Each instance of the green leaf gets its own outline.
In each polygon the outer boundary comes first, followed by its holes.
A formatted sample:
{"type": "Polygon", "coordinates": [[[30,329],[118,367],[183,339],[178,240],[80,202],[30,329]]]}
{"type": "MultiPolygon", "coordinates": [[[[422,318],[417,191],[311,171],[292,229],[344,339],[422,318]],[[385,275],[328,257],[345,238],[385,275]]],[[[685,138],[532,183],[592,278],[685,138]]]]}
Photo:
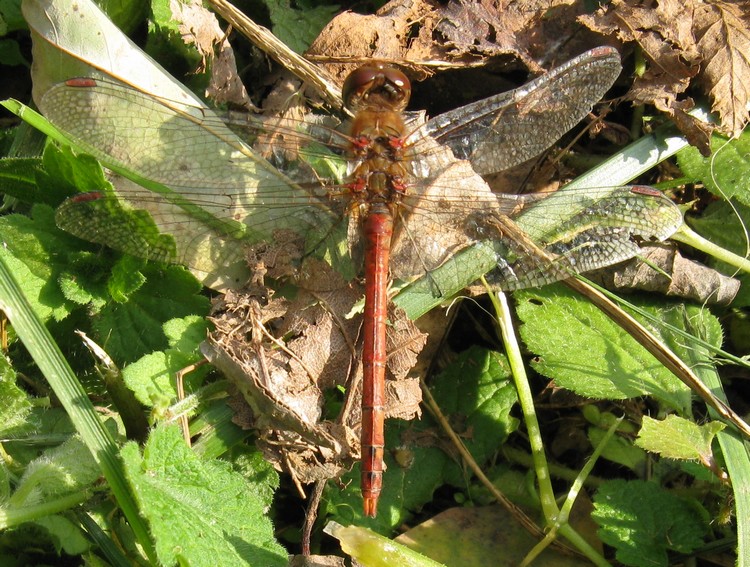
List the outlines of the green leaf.
{"type": "MultiPolygon", "coordinates": [[[[443,412],[450,417],[452,427],[462,437],[467,448],[478,463],[484,463],[494,454],[511,433],[517,429],[519,421],[510,414],[517,401],[516,391],[505,356],[493,351],[474,347],[458,355],[458,359],[453,363],[434,380],[431,389],[436,402],[443,412]]],[[[464,468],[453,464],[444,471],[445,481],[460,487],[467,485],[464,468]]]]}
{"type": "Polygon", "coordinates": [[[32,405],[25,392],[16,386],[16,374],[6,356],[3,353],[0,357],[0,409],[0,435],[7,437],[12,434],[12,431],[24,427],[26,419],[32,409],[32,405]]]}
{"type": "Polygon", "coordinates": [[[146,262],[142,259],[127,255],[118,259],[112,269],[111,276],[107,283],[110,295],[115,302],[124,303],[128,301],[129,297],[139,289],[147,281],[141,270],[146,262]]]}
{"type": "MultiPolygon", "coordinates": [[[[611,437],[607,444],[602,450],[601,457],[608,460],[626,467],[633,471],[640,471],[644,465],[647,456],[643,450],[633,446],[630,440],[616,435],[611,437]]],[[[587,432],[588,439],[591,443],[592,447],[598,446],[606,435],[606,431],[599,428],[589,428],[587,432]]]]}
{"type": "Polygon", "coordinates": [[[661,455],[668,458],[685,460],[698,459],[705,463],[713,462],[713,454],[711,445],[717,433],[723,430],[727,425],[714,421],[699,425],[693,422],[674,415],[669,415],[661,422],[644,415],[642,427],[635,444],[644,449],[661,455]]]}
{"type": "Polygon", "coordinates": [[[238,445],[232,449],[231,460],[236,471],[243,475],[254,488],[256,494],[264,508],[270,507],[276,491],[279,487],[280,481],[279,474],[270,462],[266,460],[260,450],[246,445],[238,445]]]}
{"type": "Polygon", "coordinates": [[[127,362],[134,361],[148,353],[167,349],[168,343],[163,331],[163,325],[171,319],[194,315],[206,316],[209,311],[209,300],[201,294],[202,287],[188,271],[179,266],[170,266],[160,267],[149,263],[142,269],[146,279],[145,283],[129,297],[127,303],[110,303],[105,306],[93,322],[99,340],[111,356],[117,360],[127,362]]]}
{"type": "Polygon", "coordinates": [[[199,354],[199,346],[206,338],[207,333],[211,327],[204,317],[196,316],[188,316],[183,318],[176,318],[166,322],[164,325],[164,332],[169,342],[170,347],[183,352],[190,353],[199,354]]]}
{"type": "Polygon", "coordinates": [[[27,27],[20,10],[20,2],[6,0],[0,4],[0,19],[3,23],[4,29],[0,30],[0,35],[6,35],[10,32],[17,30],[26,29],[27,27]]]}
{"type": "Polygon", "coordinates": [[[57,205],[65,198],[80,193],[111,190],[112,186],[105,177],[102,167],[92,156],[82,153],[76,153],[70,147],[53,143],[47,143],[42,159],[43,168],[37,172],[37,183],[44,196],[44,202],[50,204],[57,205]]]}
{"type": "Polygon", "coordinates": [[[202,87],[204,88],[209,77],[206,73],[206,65],[202,64],[201,55],[194,44],[186,41],[181,28],[185,26],[193,29],[206,22],[192,21],[185,21],[185,18],[190,16],[190,10],[175,10],[175,5],[169,0],[151,0],[151,17],[149,21],[149,31],[146,52],[169,68],[182,71],[187,75],[195,91],[202,87]],[[196,70],[204,69],[202,73],[196,70]]]}
{"type": "Polygon", "coordinates": [[[40,498],[63,495],[78,491],[91,485],[99,479],[101,471],[91,455],[89,450],[79,436],[73,436],[57,447],[48,450],[28,465],[11,498],[9,504],[14,507],[19,507],[26,504],[35,504],[40,498]]]}
{"type": "Polygon", "coordinates": [[[307,50],[318,35],[340,9],[339,5],[324,5],[307,0],[298,0],[293,9],[289,0],[279,0],[266,3],[273,24],[272,31],[279,39],[292,49],[300,54],[307,50]]]}
{"type": "MultiPolygon", "coordinates": [[[[198,347],[205,338],[208,325],[203,317],[189,316],[182,319],[173,319],[164,324],[164,329],[171,347],[163,351],[157,351],[144,356],[136,362],[125,367],[123,371],[123,378],[129,389],[133,391],[139,401],[149,407],[161,404],[162,400],[168,403],[176,398],[175,374],[201,359],[198,347]]],[[[185,376],[185,387],[187,392],[192,392],[202,381],[208,371],[209,367],[201,367],[185,376]]]]}
{"type": "Polygon", "coordinates": [[[13,197],[21,201],[28,203],[38,202],[41,197],[37,188],[36,177],[41,161],[39,158],[6,158],[0,160],[0,181],[2,184],[2,193],[13,197]]]}
{"type": "Polygon", "coordinates": [[[132,34],[148,15],[150,2],[147,0],[133,0],[126,2],[119,0],[99,0],[97,3],[101,8],[114,23],[120,29],[126,34],[132,34]]]}
{"type": "Polygon", "coordinates": [[[4,66],[22,66],[29,67],[30,65],[24,56],[18,42],[14,40],[6,39],[0,39],[0,61],[3,61],[4,66]]]}
{"type": "Polygon", "coordinates": [[[711,139],[711,155],[707,157],[702,156],[696,148],[689,146],[677,153],[678,163],[685,175],[695,180],[699,180],[715,195],[723,199],[735,199],[746,205],[750,205],[750,132],[744,131],[739,137],[731,140],[719,135],[713,135],[711,139]]]}
{"type": "Polygon", "coordinates": [[[258,496],[254,487],[241,476],[220,461],[202,462],[185,444],[178,426],[162,426],[153,431],[141,455],[135,443],[128,443],[121,452],[129,479],[139,500],[142,513],[150,525],[160,562],[165,565],[189,564],[195,567],[215,565],[218,557],[223,565],[242,564],[272,566],[287,566],[287,553],[274,539],[272,524],[265,515],[265,503],[258,496]]]}
{"type": "MultiPolygon", "coordinates": [[[[669,406],[683,412],[690,405],[689,389],[684,385],[620,327],[594,306],[558,283],[539,289],[519,291],[514,294],[517,304],[517,313],[523,324],[520,330],[521,337],[531,351],[539,356],[533,366],[542,374],[554,380],[556,384],[585,397],[600,399],[625,399],[650,394],[669,406]]],[[[651,307],[654,313],[664,316],[670,310],[651,307]]]]}
{"type": "Polygon", "coordinates": [[[704,519],[707,515],[697,502],[677,497],[663,490],[653,482],[616,480],[606,482],[600,487],[594,498],[595,509],[592,516],[600,526],[597,533],[603,542],[616,548],[616,559],[626,565],[639,566],[647,565],[668,567],[667,550],[688,553],[701,546],[708,527],[704,519]]]}
{"type": "Polygon", "coordinates": [[[57,274],[64,268],[63,264],[68,253],[73,247],[71,238],[60,231],[55,225],[52,211],[47,207],[40,205],[33,208],[32,218],[17,214],[0,217],[0,235],[3,241],[3,246],[0,252],[11,267],[16,276],[24,282],[24,290],[36,313],[45,320],[53,319],[61,320],[68,316],[73,307],[66,299],[58,286],[54,284],[57,274]]]}
{"type": "Polygon", "coordinates": [[[63,552],[68,555],[79,555],[89,550],[93,546],[78,526],[66,518],[58,515],[52,515],[35,520],[34,523],[46,530],[54,545],[58,553],[63,552]]]}

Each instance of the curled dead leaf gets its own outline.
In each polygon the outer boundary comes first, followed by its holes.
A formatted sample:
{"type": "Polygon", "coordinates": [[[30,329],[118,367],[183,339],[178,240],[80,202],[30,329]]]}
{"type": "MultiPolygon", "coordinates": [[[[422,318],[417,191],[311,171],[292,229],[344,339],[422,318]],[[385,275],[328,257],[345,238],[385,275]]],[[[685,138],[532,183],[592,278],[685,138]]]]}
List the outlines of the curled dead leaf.
{"type": "Polygon", "coordinates": [[[674,245],[666,243],[645,244],[640,255],[642,260],[629,262],[601,272],[597,279],[612,290],[637,290],[654,291],[670,296],[675,296],[689,299],[701,304],[714,304],[725,305],[730,303],[738,292],[741,283],[737,280],[721,274],[715,270],[683,257],[674,245]]]}
{"type": "Polygon", "coordinates": [[[738,135],[747,123],[749,116],[747,107],[750,95],[750,15],[737,2],[709,2],[702,0],[663,0],[654,6],[633,0],[614,0],[593,14],[581,17],[580,21],[593,30],[606,35],[615,35],[624,42],[636,42],[648,61],[648,69],[636,79],[626,98],[640,104],[652,104],[672,117],[691,142],[703,151],[707,150],[705,127],[699,126],[693,118],[685,115],[689,103],[677,98],[693,83],[701,87],[704,93],[712,98],[712,110],[719,114],[722,130],[734,136],[738,135]]]}
{"type": "Polygon", "coordinates": [[[255,111],[238,73],[234,53],[225,33],[221,28],[215,15],[204,7],[200,2],[180,2],[172,0],[170,6],[173,18],[178,24],[181,35],[186,44],[193,44],[201,56],[201,62],[198,73],[210,68],[211,78],[205,94],[218,103],[230,103],[255,111]]]}
{"type": "MultiPolygon", "coordinates": [[[[311,292],[301,288],[293,300],[275,297],[270,290],[257,286],[245,293],[229,292],[217,300],[212,319],[216,329],[201,347],[206,358],[224,373],[241,395],[232,402],[239,425],[258,430],[258,445],[266,457],[276,468],[290,472],[298,483],[308,483],[339,477],[359,456],[361,365],[356,351],[361,317],[347,317],[361,297],[360,286],[349,285],[332,292],[311,292]],[[326,415],[329,392],[340,387],[347,387],[346,397],[338,415],[326,415]]],[[[399,309],[389,310],[387,399],[386,416],[410,419],[419,414],[421,395],[418,380],[407,377],[426,339],[399,309]]]]}

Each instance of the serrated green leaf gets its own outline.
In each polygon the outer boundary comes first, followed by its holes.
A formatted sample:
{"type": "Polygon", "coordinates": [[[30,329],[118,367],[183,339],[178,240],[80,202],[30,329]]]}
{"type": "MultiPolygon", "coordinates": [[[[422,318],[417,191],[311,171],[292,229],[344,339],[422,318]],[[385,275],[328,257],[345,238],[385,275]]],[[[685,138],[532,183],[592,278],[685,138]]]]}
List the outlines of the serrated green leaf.
{"type": "Polygon", "coordinates": [[[280,478],[278,473],[270,462],[266,460],[260,450],[246,445],[239,445],[232,449],[231,460],[236,471],[243,475],[253,486],[256,494],[265,508],[271,506],[275,492],[279,488],[280,478]]]}
{"type": "Polygon", "coordinates": [[[597,533],[603,542],[615,548],[617,560],[626,565],[638,566],[647,565],[668,567],[667,550],[689,553],[701,545],[708,527],[704,519],[707,515],[697,502],[677,497],[662,489],[653,482],[616,480],[603,483],[594,497],[595,510],[591,515],[600,526],[597,533]]]}
{"type": "Polygon", "coordinates": [[[17,214],[0,217],[0,238],[3,244],[1,251],[16,277],[23,282],[26,293],[36,313],[44,320],[54,319],[61,320],[68,316],[73,306],[69,304],[60,289],[54,284],[56,271],[62,267],[57,263],[65,260],[71,240],[55,226],[51,209],[40,205],[33,208],[32,218],[17,214]]]}
{"type": "MultiPolygon", "coordinates": [[[[746,232],[748,219],[750,219],[750,207],[738,202],[729,202],[721,200],[709,204],[699,217],[687,217],[687,224],[702,236],[718,246],[744,257],[747,252],[746,232]]],[[[709,264],[726,274],[731,274],[742,282],[739,292],[731,304],[735,307],[742,307],[750,305],[750,277],[744,272],[737,274],[735,268],[721,262],[711,259],[709,264]]]]}
{"type": "Polygon", "coordinates": [[[40,167],[41,161],[39,158],[6,158],[0,160],[0,180],[2,188],[2,193],[13,197],[27,203],[31,203],[38,202],[41,198],[36,181],[36,176],[40,167]]]}
{"type": "Polygon", "coordinates": [[[50,142],[46,145],[42,160],[43,169],[38,170],[36,177],[37,183],[44,198],[43,202],[48,204],[57,205],[65,198],[78,193],[112,189],[111,185],[104,176],[104,172],[100,164],[92,156],[82,153],[76,153],[70,147],[50,142]]]}
{"type": "Polygon", "coordinates": [[[699,425],[693,422],[671,414],[662,421],[657,421],[647,416],[643,418],[642,428],[635,444],[644,449],[669,458],[686,460],[698,459],[706,463],[713,461],[713,456],[711,445],[717,433],[725,428],[725,424],[714,421],[699,425]]]}
{"type": "MultiPolygon", "coordinates": [[[[689,389],[683,384],[630,336],[597,308],[561,285],[557,284],[538,289],[515,292],[518,316],[523,322],[520,331],[521,337],[531,351],[539,356],[533,366],[542,374],[555,380],[556,384],[586,397],[601,399],[624,399],[650,394],[669,406],[682,411],[690,404],[689,389]]],[[[663,315],[665,310],[651,306],[651,312],[663,315]]]]}
{"type": "Polygon", "coordinates": [[[16,378],[16,374],[7,358],[4,354],[0,354],[0,409],[0,435],[7,436],[12,435],[12,431],[22,427],[26,424],[26,419],[32,409],[32,405],[26,393],[16,386],[15,382],[16,378]]]}
{"type": "MultiPolygon", "coordinates": [[[[124,381],[140,402],[148,407],[154,406],[164,400],[168,402],[176,398],[175,374],[201,359],[198,347],[205,338],[207,323],[202,317],[190,316],[181,319],[172,319],[163,326],[173,347],[162,351],[157,351],[144,356],[136,362],[125,367],[122,373],[124,381]]],[[[200,367],[184,377],[186,391],[191,392],[200,384],[208,371],[208,367],[200,367]]]]}
{"type": "Polygon", "coordinates": [[[178,562],[196,567],[215,565],[218,557],[224,565],[244,565],[287,566],[286,551],[274,540],[273,527],[265,514],[265,504],[243,477],[219,461],[203,462],[186,446],[178,427],[166,426],[153,431],[141,455],[136,443],[128,443],[121,452],[128,476],[139,501],[142,513],[149,523],[156,543],[157,554],[162,564],[172,565],[178,562]]]}
{"type": "Polygon", "coordinates": [[[145,260],[128,255],[118,259],[112,269],[111,276],[108,281],[108,290],[113,300],[119,303],[123,303],[145,283],[146,279],[141,270],[145,264],[145,260]]]}
{"type": "Polygon", "coordinates": [[[139,402],[148,407],[153,406],[162,399],[169,401],[175,399],[177,395],[174,376],[176,372],[190,365],[193,361],[192,357],[183,355],[177,351],[168,353],[159,351],[144,356],[137,361],[129,365],[123,369],[123,378],[129,389],[133,391],[139,402]]]}
{"type": "Polygon", "coordinates": [[[164,324],[164,332],[168,340],[170,347],[185,353],[198,353],[198,348],[202,341],[206,339],[207,332],[211,327],[204,317],[196,316],[186,316],[188,317],[171,319],[164,324]]]}
{"type": "Polygon", "coordinates": [[[149,33],[146,51],[153,56],[163,62],[170,62],[175,66],[179,66],[191,72],[201,67],[201,56],[195,45],[186,41],[180,28],[183,24],[189,27],[194,27],[204,22],[181,21],[186,15],[190,15],[190,11],[175,11],[173,3],[168,0],[151,0],[151,18],[149,22],[149,33]]]}
{"type": "Polygon", "coordinates": [[[122,30],[125,34],[129,34],[135,31],[137,26],[141,25],[148,14],[150,2],[147,0],[137,0],[125,2],[121,0],[100,0],[96,3],[102,9],[118,28],[122,30]]]}
{"type": "Polygon", "coordinates": [[[677,153],[678,164],[687,177],[700,181],[715,195],[724,199],[734,198],[746,205],[750,205],[750,132],[744,131],[739,137],[731,140],[719,135],[713,135],[711,139],[711,156],[703,157],[695,147],[689,146],[677,153]]]}
{"type": "Polygon", "coordinates": [[[45,497],[68,494],[85,488],[96,482],[101,475],[101,471],[88,449],[79,436],[75,435],[60,445],[44,452],[40,457],[29,463],[8,504],[14,507],[31,504],[35,504],[45,497]]]}
{"type": "Polygon", "coordinates": [[[97,332],[97,340],[115,360],[126,362],[134,361],[148,353],[167,349],[168,343],[163,331],[163,325],[169,320],[190,315],[207,315],[210,307],[208,299],[200,294],[202,287],[187,270],[179,266],[167,266],[161,267],[151,264],[142,268],[147,281],[132,295],[126,303],[117,304],[113,303],[107,304],[93,322],[94,328],[97,332]]]}
{"type": "MultiPolygon", "coordinates": [[[[438,376],[430,387],[438,405],[445,414],[451,417],[451,425],[463,438],[464,444],[478,463],[483,463],[494,454],[511,433],[517,429],[519,421],[510,414],[517,401],[516,391],[505,356],[493,351],[479,348],[472,348],[460,354],[457,360],[438,376]]],[[[465,473],[461,467],[452,466],[445,470],[445,480],[456,486],[466,486],[465,473]]]]}

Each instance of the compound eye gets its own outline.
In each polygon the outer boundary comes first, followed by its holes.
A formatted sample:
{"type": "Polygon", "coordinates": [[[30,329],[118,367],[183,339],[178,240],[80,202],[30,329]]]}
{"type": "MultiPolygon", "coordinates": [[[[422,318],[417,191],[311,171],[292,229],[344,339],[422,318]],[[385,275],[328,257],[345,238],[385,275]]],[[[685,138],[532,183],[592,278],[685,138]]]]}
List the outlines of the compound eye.
{"type": "Polygon", "coordinates": [[[410,82],[406,75],[398,69],[391,67],[384,67],[382,70],[385,81],[395,89],[410,94],[411,90],[410,82]]]}
{"type": "Polygon", "coordinates": [[[403,110],[408,102],[411,90],[410,83],[407,77],[398,69],[379,64],[360,67],[351,73],[345,81],[342,90],[342,95],[345,105],[351,110],[356,111],[370,105],[381,105],[392,110],[403,110]]]}

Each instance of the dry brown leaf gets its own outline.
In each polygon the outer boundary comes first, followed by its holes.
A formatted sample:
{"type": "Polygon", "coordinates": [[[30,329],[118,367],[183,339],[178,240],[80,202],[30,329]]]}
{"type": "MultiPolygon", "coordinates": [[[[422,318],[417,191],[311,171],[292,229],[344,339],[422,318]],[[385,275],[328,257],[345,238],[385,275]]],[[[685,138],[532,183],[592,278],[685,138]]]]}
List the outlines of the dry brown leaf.
{"type": "Polygon", "coordinates": [[[712,101],[712,110],[720,114],[722,129],[737,137],[748,122],[748,103],[750,99],[750,5],[746,2],[718,2],[702,3],[696,6],[694,30],[699,49],[703,55],[704,64],[698,81],[708,93],[712,101]]]}
{"type": "Polygon", "coordinates": [[[703,265],[683,257],[674,244],[664,243],[643,244],[640,256],[644,261],[632,261],[603,271],[599,274],[600,278],[594,278],[613,291],[628,290],[641,290],[658,292],[670,296],[686,298],[701,304],[716,304],[725,305],[731,302],[739,290],[740,282],[703,265]]]}
{"type": "Polygon", "coordinates": [[[205,94],[218,103],[232,103],[240,107],[255,110],[239,77],[233,50],[214,13],[204,8],[201,2],[196,0],[187,3],[176,0],[170,0],[170,8],[174,20],[179,22],[179,29],[186,44],[194,44],[202,58],[201,67],[197,72],[201,72],[210,65],[211,79],[205,94]]]}
{"type": "Polygon", "coordinates": [[[529,69],[536,72],[568,59],[598,44],[592,34],[581,34],[582,29],[575,19],[582,9],[581,3],[572,0],[483,0],[476,2],[461,0],[444,4],[427,2],[423,0],[393,0],[373,15],[362,15],[346,12],[335,18],[321,33],[305,55],[324,63],[347,62],[327,66],[330,75],[342,81],[353,66],[372,59],[394,61],[413,70],[417,78],[424,78],[436,69],[485,65],[491,58],[498,65],[521,62],[529,69]]]}
{"type": "MultiPolygon", "coordinates": [[[[360,387],[352,389],[352,384],[361,384],[362,371],[356,346],[362,317],[347,317],[361,297],[362,289],[360,285],[349,285],[332,292],[310,292],[300,288],[294,300],[273,298],[271,291],[256,285],[251,293],[227,293],[216,302],[213,320],[216,329],[202,347],[205,357],[228,377],[242,395],[243,403],[234,402],[236,423],[259,430],[258,445],[268,460],[280,470],[289,471],[300,484],[338,477],[359,455],[359,432],[361,417],[359,406],[360,387]],[[326,391],[345,385],[354,403],[346,404],[336,421],[325,419],[323,413],[326,391]]],[[[386,416],[410,419],[419,414],[421,393],[417,378],[406,378],[426,340],[402,311],[393,308],[389,311],[386,416]]],[[[273,254],[269,246],[263,252],[273,254]]]]}
{"type": "Polygon", "coordinates": [[[656,4],[635,0],[615,0],[594,14],[582,17],[581,21],[593,30],[608,35],[615,35],[624,42],[637,42],[649,62],[648,70],[636,79],[627,98],[639,104],[652,104],[672,117],[680,130],[685,133],[689,140],[704,152],[708,151],[708,128],[686,113],[692,106],[691,100],[678,100],[694,79],[712,99],[712,109],[720,115],[722,130],[737,136],[748,121],[747,105],[750,98],[750,25],[746,1],[743,13],[742,3],[699,0],[662,0],[656,4]]]}

